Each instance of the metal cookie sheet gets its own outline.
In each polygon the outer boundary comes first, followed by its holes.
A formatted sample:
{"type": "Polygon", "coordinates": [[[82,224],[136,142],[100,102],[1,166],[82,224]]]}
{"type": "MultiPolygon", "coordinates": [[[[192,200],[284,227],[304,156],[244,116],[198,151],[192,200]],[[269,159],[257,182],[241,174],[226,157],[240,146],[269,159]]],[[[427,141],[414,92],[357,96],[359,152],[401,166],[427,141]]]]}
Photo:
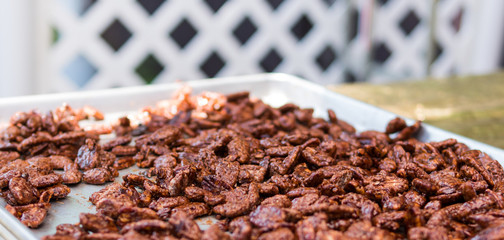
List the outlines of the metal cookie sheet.
{"type": "MultiPolygon", "coordinates": [[[[252,96],[260,98],[265,102],[274,106],[280,106],[290,101],[303,107],[310,107],[315,109],[315,115],[325,118],[327,109],[334,109],[338,117],[354,125],[358,131],[369,130],[384,130],[387,123],[397,115],[347,97],[332,92],[323,87],[290,75],[282,74],[261,74],[245,76],[184,82],[192,87],[195,94],[204,91],[213,91],[223,93],[231,93],[245,90],[250,91],[252,96]]],[[[0,123],[6,123],[11,115],[18,111],[27,111],[38,108],[42,113],[55,108],[65,102],[75,108],[91,105],[106,113],[105,120],[112,121],[129,113],[137,112],[144,106],[153,105],[158,101],[170,98],[174,92],[183,85],[179,83],[172,84],[136,87],[107,90],[34,96],[0,99],[0,123]]],[[[9,239],[38,239],[45,235],[53,234],[57,225],[64,223],[77,223],[79,212],[94,212],[94,208],[88,200],[90,195],[104,187],[84,184],[71,187],[71,192],[67,198],[53,203],[47,217],[39,229],[28,229],[3,208],[6,203],[0,199],[0,238],[9,239]]],[[[418,136],[421,141],[436,141],[453,138],[465,143],[472,148],[484,151],[502,164],[504,160],[504,151],[500,149],[424,124],[422,129],[418,136]]],[[[200,227],[205,228],[211,223],[211,217],[199,221],[200,227]]],[[[121,170],[121,175],[131,172],[139,172],[138,168],[133,168],[121,170]]],[[[412,124],[413,120],[409,119],[407,124],[412,124]]]]}

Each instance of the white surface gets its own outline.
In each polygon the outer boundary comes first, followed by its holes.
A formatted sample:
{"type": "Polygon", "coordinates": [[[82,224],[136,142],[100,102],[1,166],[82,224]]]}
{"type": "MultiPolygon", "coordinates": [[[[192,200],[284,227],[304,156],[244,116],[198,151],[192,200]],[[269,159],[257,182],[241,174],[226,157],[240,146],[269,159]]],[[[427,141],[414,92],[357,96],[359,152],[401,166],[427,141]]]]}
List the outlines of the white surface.
{"type": "Polygon", "coordinates": [[[504,28],[502,24],[504,21],[504,14],[502,14],[504,7],[504,1],[498,0],[481,0],[476,2],[476,4],[481,4],[479,11],[479,18],[477,22],[476,33],[472,33],[476,37],[473,52],[473,57],[468,59],[471,61],[469,66],[466,71],[470,73],[480,74],[489,73],[499,68],[499,64],[502,57],[503,35],[504,28]]]}
{"type": "Polygon", "coordinates": [[[29,94],[33,93],[34,89],[33,84],[35,71],[34,66],[35,62],[33,58],[35,46],[33,41],[35,37],[33,25],[34,21],[34,9],[30,0],[17,0],[13,1],[5,0],[0,0],[0,93],[1,97],[29,94]]]}

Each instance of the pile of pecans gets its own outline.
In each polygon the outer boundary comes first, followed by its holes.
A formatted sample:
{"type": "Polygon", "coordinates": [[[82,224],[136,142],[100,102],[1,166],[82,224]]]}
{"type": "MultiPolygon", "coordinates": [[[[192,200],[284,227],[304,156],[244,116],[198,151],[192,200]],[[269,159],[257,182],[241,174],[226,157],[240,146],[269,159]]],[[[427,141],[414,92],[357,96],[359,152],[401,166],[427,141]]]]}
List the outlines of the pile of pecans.
{"type": "Polygon", "coordinates": [[[119,170],[135,165],[146,170],[141,174],[125,174],[122,183],[115,181],[88,198],[96,206],[97,214],[81,213],[79,224],[63,224],[58,226],[54,235],[46,236],[46,240],[67,239],[371,239],[497,239],[504,234],[504,171],[499,163],[480,151],[473,150],[453,139],[437,142],[423,143],[412,137],[421,127],[420,121],[408,127],[403,119],[397,118],[390,121],[384,132],[368,131],[357,133],[351,125],[338,118],[332,110],[328,110],[328,120],[313,117],[313,109],[303,109],[291,103],[275,109],[244,92],[227,95],[212,93],[191,96],[189,90],[183,88],[173,99],[161,102],[156,107],[143,109],[149,118],[141,125],[133,126],[125,116],[112,129],[118,137],[104,144],[99,144],[99,132],[82,130],[76,121],[91,116],[100,119],[98,111],[75,111],[68,107],[53,114],[21,113],[14,116],[9,127],[2,132],[0,186],[9,211],[29,227],[37,227],[42,223],[52,200],[64,198],[71,191],[66,185],[83,181],[89,184],[102,184],[115,180],[119,170]],[[199,228],[195,219],[213,214],[219,221],[204,231],[199,228]],[[61,175],[53,169],[64,169],[61,175]]]}
{"type": "MultiPolygon", "coordinates": [[[[86,107],[76,110],[65,104],[59,108],[46,114],[41,114],[34,111],[17,113],[11,117],[9,126],[2,130],[0,142],[0,182],[1,194],[7,203],[6,209],[20,219],[22,223],[32,228],[38,227],[43,221],[50,206],[51,201],[65,198],[70,192],[68,185],[76,184],[82,181],[82,173],[74,160],[85,141],[99,141],[99,133],[94,131],[84,132],[77,123],[81,120],[91,118],[102,120],[104,116],[94,108],[86,107]],[[62,174],[55,173],[54,170],[64,170],[62,174]]],[[[84,171],[85,175],[90,173],[84,171]]]]}

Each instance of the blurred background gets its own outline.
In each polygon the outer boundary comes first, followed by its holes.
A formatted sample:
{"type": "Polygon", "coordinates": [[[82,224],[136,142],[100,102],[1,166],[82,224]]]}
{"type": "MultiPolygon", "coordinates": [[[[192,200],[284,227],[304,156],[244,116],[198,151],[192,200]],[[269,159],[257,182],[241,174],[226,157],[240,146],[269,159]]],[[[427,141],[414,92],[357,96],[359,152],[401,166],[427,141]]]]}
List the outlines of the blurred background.
{"type": "Polygon", "coordinates": [[[332,90],[390,111],[403,116],[420,120],[453,132],[504,148],[504,72],[499,71],[504,65],[503,35],[504,1],[496,0],[230,0],[0,0],[0,97],[120,87],[269,72],[289,73],[326,86],[332,90]]]}
{"type": "Polygon", "coordinates": [[[29,0],[0,0],[0,97],[162,83],[178,80],[187,80],[268,72],[281,72],[293,74],[321,84],[334,84],[359,82],[382,83],[420,79],[431,76],[440,77],[495,72],[502,66],[504,1],[494,0],[308,0],[253,0],[249,1],[227,0],[60,0],[33,1],[29,0]]]}

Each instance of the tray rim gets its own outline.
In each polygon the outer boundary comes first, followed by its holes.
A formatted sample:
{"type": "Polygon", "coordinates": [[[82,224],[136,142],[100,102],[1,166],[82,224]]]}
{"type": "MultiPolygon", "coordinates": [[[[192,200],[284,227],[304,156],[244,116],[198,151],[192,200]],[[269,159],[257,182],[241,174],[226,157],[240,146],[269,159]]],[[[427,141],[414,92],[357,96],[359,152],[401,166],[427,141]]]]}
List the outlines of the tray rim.
{"type": "MultiPolygon", "coordinates": [[[[399,116],[410,122],[416,121],[410,118],[407,118],[375,106],[332,91],[321,85],[314,83],[293,75],[282,73],[264,73],[257,74],[205,79],[176,82],[144,86],[136,86],[113,89],[90,90],[88,91],[57,93],[23,96],[0,98],[0,110],[4,107],[15,104],[26,104],[40,102],[52,102],[56,101],[63,102],[67,100],[81,100],[98,96],[113,96],[154,92],[158,92],[163,89],[170,90],[175,90],[184,85],[193,86],[204,89],[210,86],[221,85],[238,81],[280,83],[288,83],[311,91],[320,92],[337,97],[366,108],[396,116],[399,116]]],[[[19,239],[26,239],[33,240],[37,239],[32,230],[25,226],[1,206],[0,211],[0,223],[5,229],[9,231],[7,236],[11,237],[13,236],[19,239]]],[[[428,124],[422,123],[423,130],[435,134],[447,135],[467,144],[472,148],[479,148],[483,147],[485,152],[491,151],[493,158],[497,160],[493,153],[504,158],[504,150],[475,140],[464,136],[438,128],[428,124]]]]}

